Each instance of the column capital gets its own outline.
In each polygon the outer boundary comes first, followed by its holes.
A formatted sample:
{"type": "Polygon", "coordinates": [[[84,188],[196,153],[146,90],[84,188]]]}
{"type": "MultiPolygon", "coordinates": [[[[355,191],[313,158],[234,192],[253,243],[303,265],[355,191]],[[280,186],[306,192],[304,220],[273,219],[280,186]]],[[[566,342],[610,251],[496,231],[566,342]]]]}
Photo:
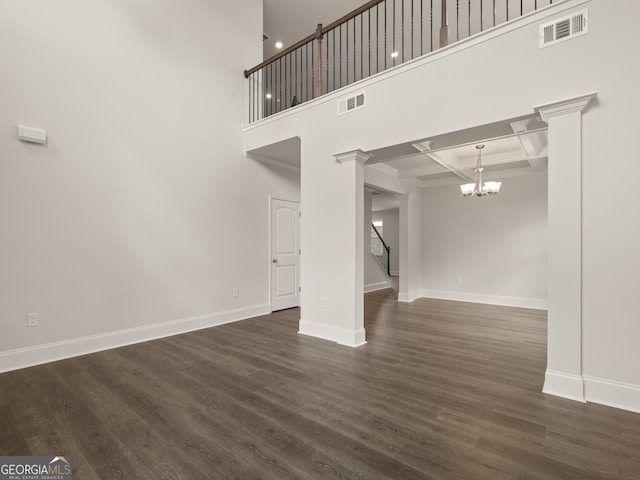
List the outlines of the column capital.
{"type": "Polygon", "coordinates": [[[534,108],[535,112],[539,114],[542,120],[547,123],[551,117],[577,112],[583,111],[591,102],[597,98],[597,93],[595,92],[589,94],[560,101],[540,106],[534,108]]]}
{"type": "Polygon", "coordinates": [[[366,153],[359,149],[352,151],[334,155],[337,161],[341,164],[351,161],[356,161],[364,164],[367,160],[373,156],[373,155],[366,153]]]}

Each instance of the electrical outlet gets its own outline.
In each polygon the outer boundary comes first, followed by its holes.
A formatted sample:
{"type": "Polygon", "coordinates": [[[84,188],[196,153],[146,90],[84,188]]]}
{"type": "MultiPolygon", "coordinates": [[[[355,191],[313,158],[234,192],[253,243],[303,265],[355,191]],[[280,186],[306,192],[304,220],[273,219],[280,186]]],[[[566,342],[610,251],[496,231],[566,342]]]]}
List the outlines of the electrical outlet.
{"type": "Polygon", "coordinates": [[[27,326],[30,327],[35,327],[39,325],[39,317],[38,313],[31,313],[27,314],[27,326]]]}
{"type": "Polygon", "coordinates": [[[239,289],[237,288],[233,288],[233,293],[232,291],[233,297],[238,297],[239,295],[239,289]]]}

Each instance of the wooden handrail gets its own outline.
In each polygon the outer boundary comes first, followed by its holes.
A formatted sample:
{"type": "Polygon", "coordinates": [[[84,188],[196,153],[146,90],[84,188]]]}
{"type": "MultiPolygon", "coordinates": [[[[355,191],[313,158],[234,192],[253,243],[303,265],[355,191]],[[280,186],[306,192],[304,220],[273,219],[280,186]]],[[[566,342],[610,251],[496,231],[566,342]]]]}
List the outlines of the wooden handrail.
{"type": "Polygon", "coordinates": [[[369,9],[385,0],[372,0],[342,17],[323,28],[323,34],[345,23],[369,9]]]}
{"type": "Polygon", "coordinates": [[[252,74],[312,41],[316,39],[321,39],[324,34],[345,23],[369,9],[386,0],[371,0],[339,19],[324,27],[319,23],[315,33],[309,35],[296,43],[252,68],[243,72],[246,79],[252,74]]]}
{"type": "Polygon", "coordinates": [[[313,33],[298,42],[266,60],[254,67],[248,70],[245,70],[244,73],[245,78],[248,78],[252,74],[258,71],[264,67],[294,51],[312,41],[316,38],[316,33],[313,33]]]}

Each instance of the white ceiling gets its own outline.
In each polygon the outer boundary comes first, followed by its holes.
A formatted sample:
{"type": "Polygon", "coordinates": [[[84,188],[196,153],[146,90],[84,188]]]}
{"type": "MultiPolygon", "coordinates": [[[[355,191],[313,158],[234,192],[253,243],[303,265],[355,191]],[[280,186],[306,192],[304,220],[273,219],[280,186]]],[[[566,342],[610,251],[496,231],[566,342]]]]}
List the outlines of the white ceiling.
{"type": "Polygon", "coordinates": [[[288,139],[258,148],[247,152],[247,157],[259,161],[266,163],[274,163],[286,167],[293,168],[299,170],[300,168],[301,149],[299,137],[293,137],[288,139]]]}
{"type": "Polygon", "coordinates": [[[283,41],[283,48],[293,45],[298,41],[315,32],[318,22],[326,26],[364,4],[366,0],[263,0],[264,12],[263,23],[264,33],[271,38],[263,43],[264,60],[280,52],[275,47],[275,41],[283,41]]]}

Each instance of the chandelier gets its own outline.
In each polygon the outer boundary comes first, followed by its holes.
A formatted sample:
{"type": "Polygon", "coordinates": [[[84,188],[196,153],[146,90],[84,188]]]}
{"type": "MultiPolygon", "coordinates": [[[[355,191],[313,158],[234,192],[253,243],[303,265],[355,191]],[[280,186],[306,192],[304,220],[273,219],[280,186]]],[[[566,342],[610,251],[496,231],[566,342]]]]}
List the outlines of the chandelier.
{"type": "Polygon", "coordinates": [[[476,174],[476,182],[460,185],[462,195],[466,197],[475,195],[481,197],[487,195],[494,195],[500,192],[501,182],[490,181],[482,183],[482,175],[484,168],[481,162],[481,153],[485,145],[481,144],[476,146],[478,153],[477,165],[474,171],[476,174]]]}

